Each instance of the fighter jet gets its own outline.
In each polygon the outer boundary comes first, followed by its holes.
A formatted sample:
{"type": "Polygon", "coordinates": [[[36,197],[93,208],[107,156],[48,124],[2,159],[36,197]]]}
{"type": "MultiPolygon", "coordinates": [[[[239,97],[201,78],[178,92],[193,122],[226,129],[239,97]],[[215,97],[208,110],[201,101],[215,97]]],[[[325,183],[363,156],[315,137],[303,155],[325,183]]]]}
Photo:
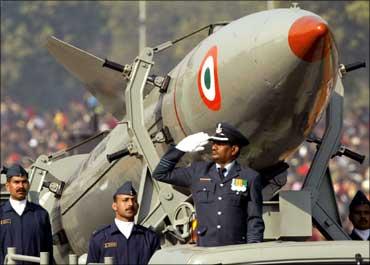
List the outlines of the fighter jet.
{"type": "MultiPolygon", "coordinates": [[[[150,71],[157,53],[176,43],[170,41],[153,48],[146,48],[132,64],[122,65],[95,56],[54,37],[48,39],[46,46],[50,53],[69,71],[85,85],[104,107],[106,111],[111,112],[120,122],[90,153],[68,156],[68,150],[47,156],[42,154],[30,168],[31,199],[39,202],[50,212],[53,230],[55,261],[59,263],[66,263],[69,252],[81,256],[87,252],[88,241],[93,231],[103,224],[110,223],[113,217],[110,207],[113,192],[125,181],[131,180],[139,190],[140,209],[136,222],[162,233],[164,249],[153,257],[153,263],[177,263],[196,262],[237,263],[251,261],[245,258],[246,248],[253,252],[253,246],[240,246],[233,259],[221,259],[217,253],[230,253],[236,249],[225,247],[209,252],[185,245],[180,248],[165,248],[172,245],[188,243],[191,235],[191,216],[194,211],[190,191],[152,180],[150,173],[170,143],[176,143],[189,134],[201,131],[211,134],[217,121],[226,121],[235,126],[249,138],[251,144],[241,154],[241,163],[261,172],[264,179],[264,217],[266,225],[265,240],[284,239],[307,239],[311,234],[312,219],[329,239],[348,239],[341,227],[334,196],[327,198],[329,210],[322,214],[316,209],[327,209],[320,204],[320,186],[332,192],[332,187],[320,184],[327,180],[327,164],[331,156],[339,152],[338,136],[341,124],[336,120],[335,132],[327,131],[327,138],[316,140],[321,147],[329,150],[319,154],[322,164],[316,169],[312,169],[310,176],[317,175],[317,179],[308,181],[302,193],[285,195],[281,191],[279,201],[271,201],[285,183],[286,160],[310,134],[328,106],[341,105],[337,99],[343,96],[341,77],[352,68],[339,65],[338,52],[330,26],[323,18],[311,12],[295,7],[262,11],[213,28],[204,39],[180,61],[174,69],[162,76],[153,76],[150,71]],[[286,221],[293,217],[283,212],[290,204],[297,208],[300,222],[294,225],[286,221]],[[163,259],[170,254],[171,259],[163,259]]],[[[357,252],[362,257],[369,257],[366,246],[360,243],[356,245],[347,245],[341,256],[345,261],[350,255],[353,260],[357,252]]],[[[208,157],[205,151],[200,155],[187,155],[181,160],[183,164],[208,157]]],[[[322,245],[305,254],[314,256],[330,245],[322,245]]],[[[301,259],[308,258],[302,254],[301,259]]]]}

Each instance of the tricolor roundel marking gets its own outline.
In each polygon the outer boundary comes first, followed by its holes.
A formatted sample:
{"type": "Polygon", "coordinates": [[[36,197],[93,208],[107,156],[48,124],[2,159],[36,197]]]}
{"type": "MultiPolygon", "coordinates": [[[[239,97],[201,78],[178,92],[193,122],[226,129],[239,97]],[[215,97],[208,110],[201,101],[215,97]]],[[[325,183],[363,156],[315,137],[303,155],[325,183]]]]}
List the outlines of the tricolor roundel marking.
{"type": "Polygon", "coordinates": [[[198,85],[198,90],[203,101],[210,110],[216,111],[220,109],[221,105],[221,97],[218,78],[218,73],[217,56],[218,51],[216,46],[213,46],[207,53],[203,59],[198,71],[197,81],[198,85]]]}

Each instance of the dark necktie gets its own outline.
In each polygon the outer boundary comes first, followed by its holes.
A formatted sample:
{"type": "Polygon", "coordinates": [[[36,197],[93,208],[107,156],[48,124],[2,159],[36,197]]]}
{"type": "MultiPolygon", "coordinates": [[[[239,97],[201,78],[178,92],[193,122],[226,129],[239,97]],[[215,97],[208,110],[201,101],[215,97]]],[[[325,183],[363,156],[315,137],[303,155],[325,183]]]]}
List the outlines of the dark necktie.
{"type": "Polygon", "coordinates": [[[224,168],[218,168],[218,173],[221,179],[223,179],[225,177],[226,169],[224,168]]]}

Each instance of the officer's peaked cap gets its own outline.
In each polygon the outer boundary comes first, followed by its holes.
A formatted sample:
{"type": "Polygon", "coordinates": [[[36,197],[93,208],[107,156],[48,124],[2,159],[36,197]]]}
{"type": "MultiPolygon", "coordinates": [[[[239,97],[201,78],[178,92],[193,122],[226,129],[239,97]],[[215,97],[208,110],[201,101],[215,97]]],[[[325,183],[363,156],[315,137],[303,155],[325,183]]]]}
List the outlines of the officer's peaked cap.
{"type": "Polygon", "coordinates": [[[16,176],[24,176],[28,178],[28,173],[21,165],[17,164],[14,164],[8,168],[7,167],[3,167],[1,171],[1,174],[6,174],[7,179],[9,180],[11,177],[16,176]]]}
{"type": "Polygon", "coordinates": [[[114,195],[114,196],[119,195],[128,195],[135,196],[137,194],[133,186],[131,181],[127,181],[119,188],[117,190],[114,195]]]}
{"type": "Polygon", "coordinates": [[[366,204],[370,206],[370,202],[366,196],[362,191],[358,191],[352,200],[349,207],[351,211],[353,208],[357,206],[366,204]]]}
{"type": "Polygon", "coordinates": [[[216,130],[214,135],[210,137],[210,140],[214,141],[225,142],[237,145],[241,147],[248,145],[249,143],[248,139],[237,129],[233,126],[225,122],[222,122],[217,124],[216,130]]]}

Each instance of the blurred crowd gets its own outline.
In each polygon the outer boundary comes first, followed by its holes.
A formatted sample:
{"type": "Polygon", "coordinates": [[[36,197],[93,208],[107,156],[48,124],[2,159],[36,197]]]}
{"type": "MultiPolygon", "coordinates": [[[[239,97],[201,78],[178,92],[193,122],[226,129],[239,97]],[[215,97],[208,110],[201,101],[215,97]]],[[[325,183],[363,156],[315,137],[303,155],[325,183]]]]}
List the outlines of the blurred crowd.
{"type": "Polygon", "coordinates": [[[114,128],[118,122],[110,113],[104,113],[102,108],[93,96],[86,94],[82,102],[76,101],[71,101],[66,108],[48,112],[38,113],[31,107],[22,106],[21,104],[8,97],[1,101],[1,162],[7,165],[17,162],[21,162],[24,166],[28,166],[41,154],[50,154],[64,149],[76,143],[75,139],[83,138],[94,135],[99,131],[104,131],[114,128]]]}
{"type": "MultiPolygon", "coordinates": [[[[41,154],[49,154],[66,148],[76,143],[70,139],[76,139],[75,135],[92,135],[98,132],[114,128],[118,122],[110,113],[105,113],[94,97],[87,93],[82,101],[73,101],[64,109],[40,113],[35,111],[32,107],[24,106],[7,96],[1,100],[1,162],[7,166],[18,161],[26,167],[41,154]]],[[[349,204],[357,190],[362,190],[368,195],[369,186],[369,108],[360,108],[353,111],[344,113],[342,144],[353,151],[366,155],[365,162],[361,164],[346,157],[342,156],[331,159],[330,168],[340,214],[345,229],[349,231],[353,228],[347,217],[349,204]]],[[[299,190],[310,167],[317,144],[304,142],[289,161],[288,180],[284,189],[299,190]]],[[[326,125],[322,121],[314,130],[315,135],[322,136],[326,125]]],[[[322,238],[315,229],[314,239],[322,238]]]]}

